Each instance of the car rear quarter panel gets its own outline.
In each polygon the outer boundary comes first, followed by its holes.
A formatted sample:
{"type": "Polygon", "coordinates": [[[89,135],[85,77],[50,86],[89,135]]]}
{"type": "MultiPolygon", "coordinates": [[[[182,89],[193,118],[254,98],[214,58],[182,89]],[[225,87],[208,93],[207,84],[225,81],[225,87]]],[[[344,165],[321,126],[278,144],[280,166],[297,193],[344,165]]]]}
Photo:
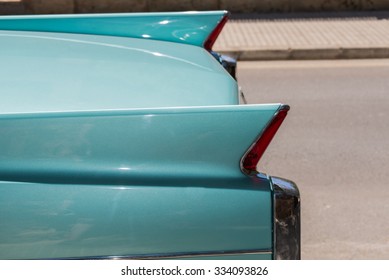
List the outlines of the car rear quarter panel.
{"type": "Polygon", "coordinates": [[[77,258],[150,255],[172,253],[176,254],[209,252],[215,254],[222,252],[247,250],[264,253],[259,257],[271,256],[272,246],[272,202],[270,181],[265,178],[248,177],[241,172],[239,164],[241,157],[279,108],[280,104],[264,105],[194,107],[114,111],[18,114],[3,114],[0,118],[0,134],[9,136],[0,138],[0,258],[32,259],[39,258],[77,258]]]}
{"type": "Polygon", "coordinates": [[[162,185],[149,186],[101,185],[78,185],[0,182],[0,258],[5,259],[69,258],[122,257],[139,258],[161,254],[179,254],[189,255],[204,252],[208,254],[219,254],[226,251],[258,250],[271,255],[272,238],[271,233],[271,195],[268,190],[268,180],[255,183],[237,180],[235,184],[219,182],[213,186],[197,184],[189,181],[177,186],[171,181],[170,186],[162,185]]]}
{"type": "Polygon", "coordinates": [[[10,31],[0,31],[0,78],[1,92],[0,113],[54,112],[96,110],[108,110],[192,106],[230,105],[238,104],[238,87],[236,82],[212,56],[209,52],[200,47],[175,43],[140,39],[76,34],[10,31]]]}

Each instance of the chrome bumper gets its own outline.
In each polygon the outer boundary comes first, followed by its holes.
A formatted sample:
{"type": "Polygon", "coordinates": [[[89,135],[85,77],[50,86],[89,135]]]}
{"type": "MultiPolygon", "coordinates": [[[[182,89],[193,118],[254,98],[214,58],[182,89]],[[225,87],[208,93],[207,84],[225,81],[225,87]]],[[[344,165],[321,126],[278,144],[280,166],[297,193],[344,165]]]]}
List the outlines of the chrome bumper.
{"type": "Polygon", "coordinates": [[[273,218],[274,222],[273,229],[274,238],[273,236],[274,244],[273,259],[282,260],[293,260],[301,258],[300,247],[301,238],[300,237],[300,197],[298,188],[293,182],[277,177],[270,177],[273,185],[273,218]]]}

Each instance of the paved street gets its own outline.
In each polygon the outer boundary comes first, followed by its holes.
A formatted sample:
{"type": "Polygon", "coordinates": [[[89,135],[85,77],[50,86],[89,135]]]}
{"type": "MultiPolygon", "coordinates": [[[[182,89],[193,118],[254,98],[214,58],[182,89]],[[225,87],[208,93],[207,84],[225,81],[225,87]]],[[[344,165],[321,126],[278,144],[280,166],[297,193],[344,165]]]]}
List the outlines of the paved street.
{"type": "Polygon", "coordinates": [[[299,185],[302,197],[302,259],[389,259],[389,115],[388,111],[389,99],[389,60],[336,60],[328,61],[239,62],[238,78],[249,103],[261,103],[282,102],[291,105],[291,111],[260,163],[260,170],[270,174],[292,179],[299,185]]]}

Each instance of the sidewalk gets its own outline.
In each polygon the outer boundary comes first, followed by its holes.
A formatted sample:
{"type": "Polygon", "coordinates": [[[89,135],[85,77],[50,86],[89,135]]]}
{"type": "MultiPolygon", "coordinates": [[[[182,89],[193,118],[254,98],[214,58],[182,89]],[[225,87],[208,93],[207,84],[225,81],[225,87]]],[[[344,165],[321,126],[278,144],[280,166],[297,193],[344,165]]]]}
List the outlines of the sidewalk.
{"type": "Polygon", "coordinates": [[[242,15],[236,18],[230,18],[214,46],[215,51],[226,53],[240,60],[274,60],[297,59],[342,59],[365,58],[389,58],[389,12],[374,12],[350,13],[327,14],[267,15],[258,16],[242,15]]]}

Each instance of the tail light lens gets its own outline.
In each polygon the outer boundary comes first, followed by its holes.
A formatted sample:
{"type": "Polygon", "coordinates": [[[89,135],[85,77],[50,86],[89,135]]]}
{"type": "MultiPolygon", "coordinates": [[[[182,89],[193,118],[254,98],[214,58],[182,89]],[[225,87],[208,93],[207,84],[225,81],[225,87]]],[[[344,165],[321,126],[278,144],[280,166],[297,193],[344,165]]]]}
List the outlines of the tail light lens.
{"type": "Polygon", "coordinates": [[[275,115],[271,121],[258,138],[252,145],[246,153],[242,159],[241,164],[242,170],[247,174],[251,174],[258,171],[256,167],[263,154],[279,128],[285,118],[290,107],[287,105],[282,105],[275,115]]]}
{"type": "Polygon", "coordinates": [[[211,51],[214,44],[219,35],[222,30],[228,19],[229,14],[226,14],[221,20],[209,36],[206,40],[204,44],[204,48],[209,51],[211,51]]]}

